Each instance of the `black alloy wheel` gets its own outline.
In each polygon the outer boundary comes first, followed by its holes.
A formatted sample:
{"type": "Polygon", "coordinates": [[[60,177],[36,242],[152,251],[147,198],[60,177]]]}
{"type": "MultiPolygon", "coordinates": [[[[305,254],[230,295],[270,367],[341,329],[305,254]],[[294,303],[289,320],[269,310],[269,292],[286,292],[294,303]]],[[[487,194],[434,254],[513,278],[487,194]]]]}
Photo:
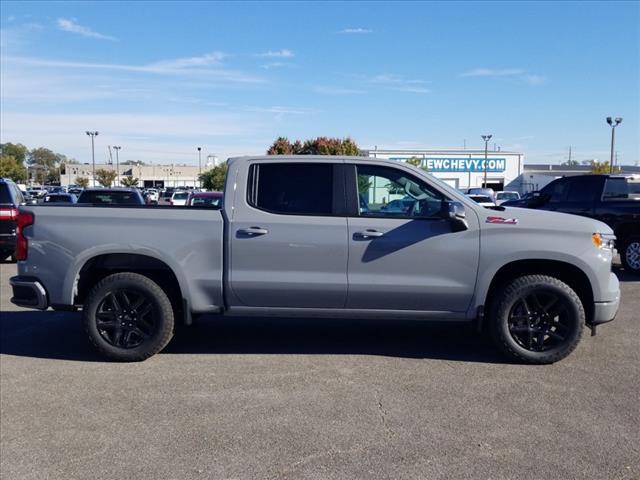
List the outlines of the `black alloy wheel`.
{"type": "Polygon", "coordinates": [[[560,346],[565,340],[571,326],[568,318],[569,312],[566,300],[554,292],[537,289],[524,295],[514,304],[509,313],[508,325],[511,336],[521,347],[533,352],[544,352],[560,346]]]}
{"type": "Polygon", "coordinates": [[[100,303],[96,315],[96,326],[101,336],[112,346],[127,349],[138,347],[153,335],[156,325],[154,318],[157,314],[154,310],[150,299],[142,292],[131,289],[120,289],[108,293],[100,303]]]}

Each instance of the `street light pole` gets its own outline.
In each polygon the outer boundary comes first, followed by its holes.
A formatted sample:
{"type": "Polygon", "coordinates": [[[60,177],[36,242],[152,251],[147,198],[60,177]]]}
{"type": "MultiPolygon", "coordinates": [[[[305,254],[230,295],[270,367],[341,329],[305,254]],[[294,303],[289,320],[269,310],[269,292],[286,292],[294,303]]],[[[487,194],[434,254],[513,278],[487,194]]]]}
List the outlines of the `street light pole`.
{"type": "Polygon", "coordinates": [[[492,137],[492,135],[482,135],[482,139],[484,140],[485,144],[485,154],[484,167],[484,171],[483,188],[488,188],[486,187],[487,183],[487,174],[488,152],[488,143],[489,141],[492,137]]]}
{"type": "Polygon", "coordinates": [[[123,147],[119,146],[114,146],[113,148],[115,149],[116,153],[116,165],[117,163],[116,170],[117,174],[116,181],[116,186],[120,186],[120,180],[119,161],[119,150],[123,147]]]}
{"type": "Polygon", "coordinates": [[[616,127],[621,123],[623,119],[621,117],[617,117],[613,120],[611,116],[606,118],[607,123],[611,126],[611,142],[610,165],[610,174],[613,173],[614,157],[615,130],[616,127]]]}
{"type": "Polygon", "coordinates": [[[97,131],[86,131],[86,135],[87,135],[91,137],[92,152],[92,170],[93,184],[94,188],[96,186],[95,169],[95,157],[94,138],[100,133],[97,131]]]}
{"type": "Polygon", "coordinates": [[[199,164],[199,168],[198,185],[200,189],[201,187],[201,182],[200,175],[202,174],[201,159],[201,147],[197,147],[199,164]]]}

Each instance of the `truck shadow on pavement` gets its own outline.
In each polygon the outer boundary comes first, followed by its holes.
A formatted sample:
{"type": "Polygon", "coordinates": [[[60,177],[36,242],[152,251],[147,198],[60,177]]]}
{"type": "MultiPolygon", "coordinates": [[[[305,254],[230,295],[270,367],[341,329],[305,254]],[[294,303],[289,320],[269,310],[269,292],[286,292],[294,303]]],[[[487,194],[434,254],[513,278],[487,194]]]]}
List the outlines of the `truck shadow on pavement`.
{"type": "MultiPolygon", "coordinates": [[[[192,326],[181,328],[162,354],[302,354],[325,355],[370,355],[406,358],[422,358],[490,363],[505,363],[506,361],[484,337],[476,333],[470,325],[398,320],[344,320],[340,319],[201,317],[192,326]]],[[[85,335],[78,313],[56,312],[19,311],[0,313],[0,354],[29,357],[78,361],[102,361],[101,357],[92,349],[85,335]]]]}

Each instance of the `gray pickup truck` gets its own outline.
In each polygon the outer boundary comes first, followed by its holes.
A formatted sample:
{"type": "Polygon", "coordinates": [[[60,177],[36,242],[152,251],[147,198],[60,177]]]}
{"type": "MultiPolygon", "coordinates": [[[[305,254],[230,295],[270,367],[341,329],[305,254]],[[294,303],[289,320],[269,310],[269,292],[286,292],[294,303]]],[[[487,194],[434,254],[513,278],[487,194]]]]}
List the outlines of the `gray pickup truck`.
{"type": "Polygon", "coordinates": [[[528,363],[552,363],[569,355],[579,342],[585,325],[592,329],[615,318],[620,299],[619,284],[611,269],[615,237],[607,224],[573,215],[516,208],[483,208],[429,174],[404,163],[356,157],[268,156],[229,159],[223,208],[140,206],[44,206],[21,207],[17,222],[18,276],[11,278],[14,304],[40,309],[82,309],[84,325],[92,344],[108,358],[123,361],[141,361],[162,350],[172,337],[176,323],[190,324],[196,315],[354,317],[474,322],[478,329],[487,329],[498,347],[513,360],[528,363]]]}

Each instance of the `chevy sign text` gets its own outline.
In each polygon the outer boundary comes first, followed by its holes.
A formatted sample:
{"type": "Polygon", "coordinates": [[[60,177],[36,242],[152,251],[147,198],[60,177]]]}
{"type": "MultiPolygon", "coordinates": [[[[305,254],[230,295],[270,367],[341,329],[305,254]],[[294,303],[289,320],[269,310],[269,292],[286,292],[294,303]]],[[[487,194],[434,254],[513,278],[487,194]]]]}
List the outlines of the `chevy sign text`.
{"type": "MultiPolygon", "coordinates": [[[[422,161],[422,166],[425,166],[429,172],[484,172],[485,159],[453,158],[424,158],[422,161]]],[[[487,158],[487,172],[504,172],[506,165],[506,158],[487,158]]],[[[412,157],[391,157],[390,160],[406,160],[412,157]]]]}

